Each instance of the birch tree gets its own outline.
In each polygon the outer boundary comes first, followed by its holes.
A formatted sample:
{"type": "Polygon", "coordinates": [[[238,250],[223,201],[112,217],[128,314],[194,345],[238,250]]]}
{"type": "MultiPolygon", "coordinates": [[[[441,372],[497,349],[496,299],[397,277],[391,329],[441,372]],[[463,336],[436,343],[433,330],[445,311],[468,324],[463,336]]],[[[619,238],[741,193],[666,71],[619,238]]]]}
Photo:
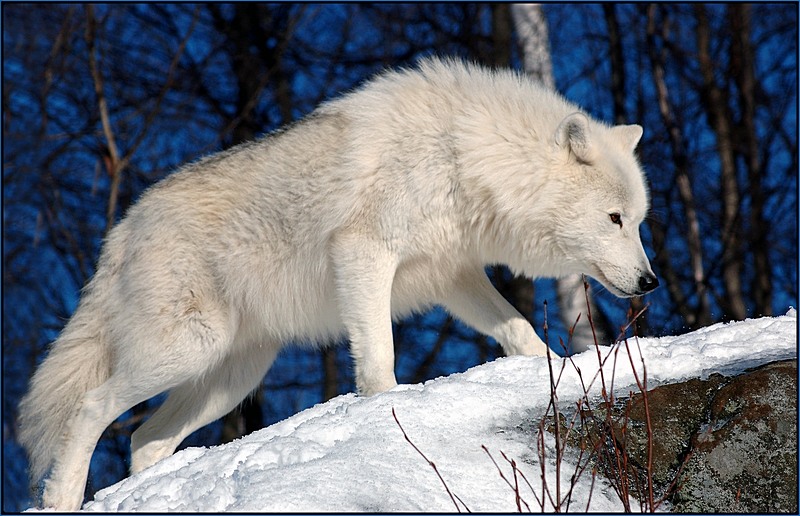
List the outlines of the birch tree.
{"type": "MultiPolygon", "coordinates": [[[[555,83],[552,69],[547,22],[545,18],[540,4],[514,4],[510,9],[517,36],[524,68],[526,74],[546,87],[555,90],[555,83]]],[[[589,291],[584,287],[584,277],[580,274],[574,274],[556,280],[556,287],[561,317],[566,328],[575,328],[571,339],[570,352],[579,352],[587,349],[595,342],[606,344],[608,339],[602,328],[603,324],[595,324],[593,329],[589,322],[589,311],[595,319],[600,313],[589,291]]]]}

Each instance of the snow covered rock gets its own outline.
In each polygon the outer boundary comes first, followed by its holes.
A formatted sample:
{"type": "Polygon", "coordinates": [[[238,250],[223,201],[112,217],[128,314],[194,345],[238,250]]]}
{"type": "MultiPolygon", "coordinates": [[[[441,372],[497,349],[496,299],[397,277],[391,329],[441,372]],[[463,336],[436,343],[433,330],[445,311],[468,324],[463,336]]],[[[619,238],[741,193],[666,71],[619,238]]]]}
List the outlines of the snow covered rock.
{"type": "MultiPolygon", "coordinates": [[[[550,401],[550,365],[558,371],[564,366],[557,392],[561,406],[575,405],[588,385],[590,400],[599,395],[601,387],[597,378],[600,367],[594,349],[573,357],[567,364],[558,359],[510,357],[420,385],[404,385],[371,398],[343,395],[229,444],[207,449],[189,448],[101,492],[83,508],[90,511],[208,511],[321,512],[455,511],[454,503],[434,471],[406,441],[392,414],[393,408],[410,439],[434,462],[449,489],[472,511],[512,512],[518,509],[514,493],[481,446],[493,453],[507,478],[514,479],[510,466],[500,459],[500,450],[513,459],[534,488],[520,491],[532,511],[542,510],[534,492],[541,493],[542,475],[553,493],[557,484],[551,440],[545,443],[548,451],[543,474],[535,446],[535,430],[550,401]]],[[[614,374],[614,392],[621,397],[636,389],[632,363],[641,375],[641,364],[645,362],[651,387],[719,373],[729,376],[777,360],[796,359],[796,312],[792,309],[787,315],[712,326],[682,336],[638,339],[638,345],[620,346],[601,368],[609,379],[614,374]]],[[[607,481],[584,475],[572,491],[570,511],[618,512],[623,505],[607,481]]],[[[572,471],[569,454],[561,470],[572,471]]],[[[569,476],[562,473],[561,486],[569,485],[569,476]]],[[[545,501],[545,511],[553,511],[545,501]]]]}

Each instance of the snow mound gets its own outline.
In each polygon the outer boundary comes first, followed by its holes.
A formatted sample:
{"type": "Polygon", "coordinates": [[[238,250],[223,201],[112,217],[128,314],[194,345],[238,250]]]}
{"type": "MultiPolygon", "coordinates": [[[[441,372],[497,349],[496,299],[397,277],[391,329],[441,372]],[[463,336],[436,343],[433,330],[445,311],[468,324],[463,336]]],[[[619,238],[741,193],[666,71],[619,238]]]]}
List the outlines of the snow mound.
{"type": "MultiPolygon", "coordinates": [[[[89,511],[324,512],[455,511],[453,502],[434,471],[405,439],[392,414],[393,408],[410,439],[434,462],[448,487],[471,511],[516,512],[515,496],[481,446],[486,446],[510,479],[514,477],[499,451],[514,459],[533,487],[541,486],[541,469],[535,451],[535,427],[549,403],[549,375],[547,358],[509,357],[419,385],[404,385],[368,399],[348,393],[224,446],[186,449],[138,474],[101,491],[83,509],[89,511]]],[[[649,387],[717,373],[731,375],[771,361],[796,358],[797,315],[793,308],[786,315],[711,326],[680,336],[629,340],[630,359],[625,344],[603,349],[605,378],[614,373],[614,391],[622,395],[636,389],[631,363],[635,364],[640,377],[645,363],[649,387]]],[[[557,391],[560,407],[572,406],[584,394],[580,383],[591,384],[590,395],[600,393],[600,379],[593,381],[600,369],[597,351],[590,350],[572,358],[573,364],[567,363],[557,391]]],[[[610,485],[598,479],[590,495],[591,476],[586,474],[573,493],[571,510],[584,511],[615,512],[623,508],[610,485]]],[[[521,492],[533,511],[541,510],[527,486],[521,492]]],[[[553,463],[546,463],[548,485],[552,491],[556,481],[553,463]]],[[[564,465],[561,486],[567,486],[574,466],[564,465]]],[[[561,369],[562,359],[554,357],[551,363],[556,373],[561,369]]]]}

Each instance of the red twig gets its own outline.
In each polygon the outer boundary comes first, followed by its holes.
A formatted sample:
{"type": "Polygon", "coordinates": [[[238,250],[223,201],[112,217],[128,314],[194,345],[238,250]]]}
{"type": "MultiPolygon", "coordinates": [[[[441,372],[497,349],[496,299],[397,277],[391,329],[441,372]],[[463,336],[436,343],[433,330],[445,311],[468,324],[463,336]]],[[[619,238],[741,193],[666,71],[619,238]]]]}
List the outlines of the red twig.
{"type": "Polygon", "coordinates": [[[641,381],[635,367],[628,342],[628,339],[624,339],[634,377],[638,388],[641,392],[644,406],[646,424],[647,442],[647,462],[646,469],[648,489],[647,497],[647,504],[651,512],[655,510],[656,505],[654,497],[653,486],[653,467],[652,463],[653,457],[653,434],[649,408],[647,389],[647,374],[645,362],[642,356],[641,349],[638,338],[635,338],[639,355],[642,365],[642,378],[641,381]]]}
{"type": "Polygon", "coordinates": [[[443,477],[438,470],[434,462],[429,459],[410,439],[398,419],[394,408],[392,408],[392,414],[405,439],[423,458],[431,467],[437,475],[458,512],[461,513],[461,509],[458,504],[459,501],[467,512],[471,512],[464,502],[458,497],[452,493],[443,477]]]}
{"type": "MultiPolygon", "coordinates": [[[[530,506],[525,500],[521,498],[519,491],[519,486],[515,479],[515,484],[513,484],[507,479],[502,470],[486,446],[482,444],[482,448],[487,454],[497,470],[500,477],[515,493],[518,509],[521,512],[520,504],[524,504],[527,511],[530,511],[530,506]]],[[[515,474],[518,472],[530,489],[539,504],[543,507],[543,504],[522,472],[516,469],[515,463],[511,466],[514,468],[515,474]]],[[[506,461],[511,462],[502,451],[500,453],[506,461]]]]}
{"type": "Polygon", "coordinates": [[[555,470],[556,468],[556,497],[557,503],[556,511],[560,510],[561,495],[560,497],[561,464],[563,455],[562,446],[560,412],[558,406],[557,386],[554,375],[552,366],[551,353],[549,346],[547,332],[547,302],[545,299],[544,304],[544,319],[545,341],[547,353],[547,360],[550,382],[550,391],[551,395],[550,402],[552,406],[555,424],[554,426],[556,453],[555,470]]]}

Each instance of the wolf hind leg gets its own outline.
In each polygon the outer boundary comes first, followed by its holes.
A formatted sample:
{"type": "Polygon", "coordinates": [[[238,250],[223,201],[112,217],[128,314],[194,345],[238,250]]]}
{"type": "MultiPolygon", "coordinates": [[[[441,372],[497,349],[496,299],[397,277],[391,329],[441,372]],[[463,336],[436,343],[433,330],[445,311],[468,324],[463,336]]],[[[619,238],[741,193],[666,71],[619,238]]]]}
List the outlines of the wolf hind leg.
{"type": "Polygon", "coordinates": [[[153,319],[149,328],[132,327],[115,335],[116,341],[111,346],[115,357],[107,380],[99,386],[86,392],[65,427],[65,433],[59,444],[57,456],[50,475],[45,484],[42,498],[43,506],[65,512],[78,510],[81,506],[92,454],[103,431],[121,414],[135,405],[176,386],[204,376],[208,370],[221,363],[229,352],[232,341],[231,325],[226,312],[218,307],[205,305],[200,311],[195,301],[181,321],[171,318],[153,319]],[[155,346],[151,342],[153,333],[162,337],[155,346]]]}
{"type": "Polygon", "coordinates": [[[171,455],[184,439],[196,430],[220,418],[229,412],[257,387],[276,357],[278,346],[267,344],[263,346],[246,348],[227,357],[213,370],[200,379],[189,381],[172,389],[163,405],[142,425],[133,434],[131,440],[131,474],[137,473],[171,455]]]}
{"type": "Polygon", "coordinates": [[[60,448],[61,452],[55,462],[51,473],[45,484],[42,501],[45,508],[54,508],[59,511],[76,511],[81,507],[92,453],[103,431],[121,414],[138,403],[142,402],[159,393],[170,386],[153,385],[133,387],[126,376],[113,375],[107,381],[84,395],[79,409],[68,425],[65,437],[60,448]]]}

